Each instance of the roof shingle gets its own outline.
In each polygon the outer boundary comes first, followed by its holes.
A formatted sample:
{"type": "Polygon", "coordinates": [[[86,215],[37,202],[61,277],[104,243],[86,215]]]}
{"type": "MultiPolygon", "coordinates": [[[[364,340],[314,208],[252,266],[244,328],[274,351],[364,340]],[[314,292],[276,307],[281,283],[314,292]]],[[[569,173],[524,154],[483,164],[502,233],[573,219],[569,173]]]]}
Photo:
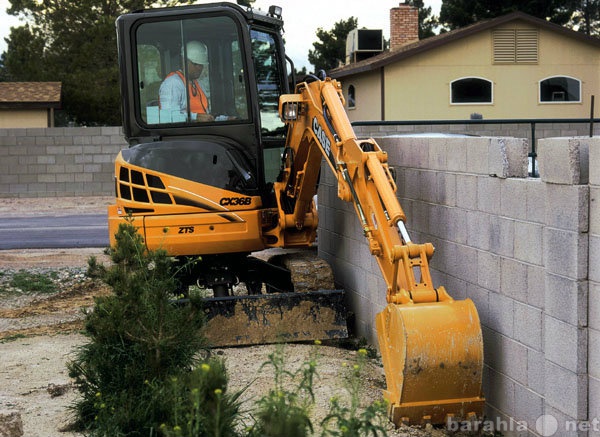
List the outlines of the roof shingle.
{"type": "Polygon", "coordinates": [[[59,104],[61,99],[61,90],[62,86],[61,82],[0,82],[0,104],[13,104],[34,103],[45,104],[59,104]]]}

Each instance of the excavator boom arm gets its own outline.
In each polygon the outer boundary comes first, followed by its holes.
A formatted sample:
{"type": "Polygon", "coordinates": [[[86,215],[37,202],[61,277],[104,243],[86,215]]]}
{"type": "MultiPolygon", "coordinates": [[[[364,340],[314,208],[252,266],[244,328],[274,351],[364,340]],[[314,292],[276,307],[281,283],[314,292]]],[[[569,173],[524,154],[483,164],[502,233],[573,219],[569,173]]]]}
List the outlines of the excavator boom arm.
{"type": "Polygon", "coordinates": [[[483,364],[482,335],[477,311],[471,300],[456,301],[447,294],[444,287],[434,288],[428,264],[434,252],[432,243],[416,244],[411,241],[405,226],[406,216],[396,196],[396,185],[387,161],[387,155],[373,139],[361,140],[357,138],[344,110],[344,102],[340,82],[327,78],[297,85],[296,94],[280,96],[279,109],[281,118],[289,126],[281,176],[274,186],[277,198],[294,208],[280,207],[280,226],[299,230],[306,226],[317,226],[310,204],[316,192],[320,165],[323,158],[338,180],[338,198],[353,204],[371,253],[376,259],[387,286],[387,307],[376,316],[377,334],[388,386],[383,395],[389,400],[389,416],[395,423],[428,421],[442,423],[453,418],[473,419],[482,415],[484,401],[481,391],[483,364]]]}

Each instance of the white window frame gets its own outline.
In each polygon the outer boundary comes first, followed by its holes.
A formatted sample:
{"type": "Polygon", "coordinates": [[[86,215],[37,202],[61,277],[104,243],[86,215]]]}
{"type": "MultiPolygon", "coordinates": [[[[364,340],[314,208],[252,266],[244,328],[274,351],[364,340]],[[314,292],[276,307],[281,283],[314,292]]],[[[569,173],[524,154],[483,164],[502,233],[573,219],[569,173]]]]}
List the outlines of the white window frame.
{"type": "Polygon", "coordinates": [[[538,103],[541,104],[582,104],[582,81],[574,77],[566,75],[552,75],[539,80],[538,83],[538,103]],[[542,93],[541,90],[542,83],[545,81],[554,78],[565,78],[573,80],[579,83],[579,100],[565,101],[542,101],[541,96],[542,93]]]}
{"type": "Polygon", "coordinates": [[[494,82],[486,78],[477,76],[464,76],[454,80],[449,83],[449,101],[450,105],[457,106],[463,106],[467,105],[474,106],[487,105],[485,106],[494,105],[494,82]],[[454,83],[467,79],[476,79],[484,81],[489,83],[491,88],[491,93],[490,97],[492,99],[488,102],[453,102],[452,87],[454,83]]]}

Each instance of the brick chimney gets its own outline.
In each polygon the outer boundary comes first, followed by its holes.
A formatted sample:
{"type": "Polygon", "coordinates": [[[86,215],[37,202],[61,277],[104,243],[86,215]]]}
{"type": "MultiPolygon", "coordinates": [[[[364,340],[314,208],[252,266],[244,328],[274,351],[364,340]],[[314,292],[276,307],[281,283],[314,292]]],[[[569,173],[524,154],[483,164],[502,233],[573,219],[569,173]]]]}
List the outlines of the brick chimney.
{"type": "Polygon", "coordinates": [[[418,41],[418,9],[405,3],[400,3],[398,7],[392,8],[390,11],[390,50],[394,50],[407,44],[418,41]]]}

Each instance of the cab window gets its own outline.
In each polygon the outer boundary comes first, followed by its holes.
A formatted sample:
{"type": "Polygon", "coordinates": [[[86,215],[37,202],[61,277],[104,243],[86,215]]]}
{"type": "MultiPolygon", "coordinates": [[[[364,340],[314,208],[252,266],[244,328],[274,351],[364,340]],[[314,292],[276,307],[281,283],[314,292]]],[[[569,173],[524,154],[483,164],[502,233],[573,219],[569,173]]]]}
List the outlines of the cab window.
{"type": "Polygon", "coordinates": [[[275,39],[271,34],[258,30],[251,30],[251,35],[253,59],[256,73],[256,81],[258,90],[258,100],[261,119],[261,128],[263,136],[283,135],[284,129],[284,123],[280,120],[278,110],[279,97],[282,93],[283,88],[281,83],[282,71],[283,66],[279,62],[278,52],[275,39]]]}
{"type": "Polygon", "coordinates": [[[220,16],[143,23],[136,29],[137,83],[138,115],[144,125],[214,123],[248,119],[248,108],[247,93],[239,31],[232,18],[220,16]]]}

